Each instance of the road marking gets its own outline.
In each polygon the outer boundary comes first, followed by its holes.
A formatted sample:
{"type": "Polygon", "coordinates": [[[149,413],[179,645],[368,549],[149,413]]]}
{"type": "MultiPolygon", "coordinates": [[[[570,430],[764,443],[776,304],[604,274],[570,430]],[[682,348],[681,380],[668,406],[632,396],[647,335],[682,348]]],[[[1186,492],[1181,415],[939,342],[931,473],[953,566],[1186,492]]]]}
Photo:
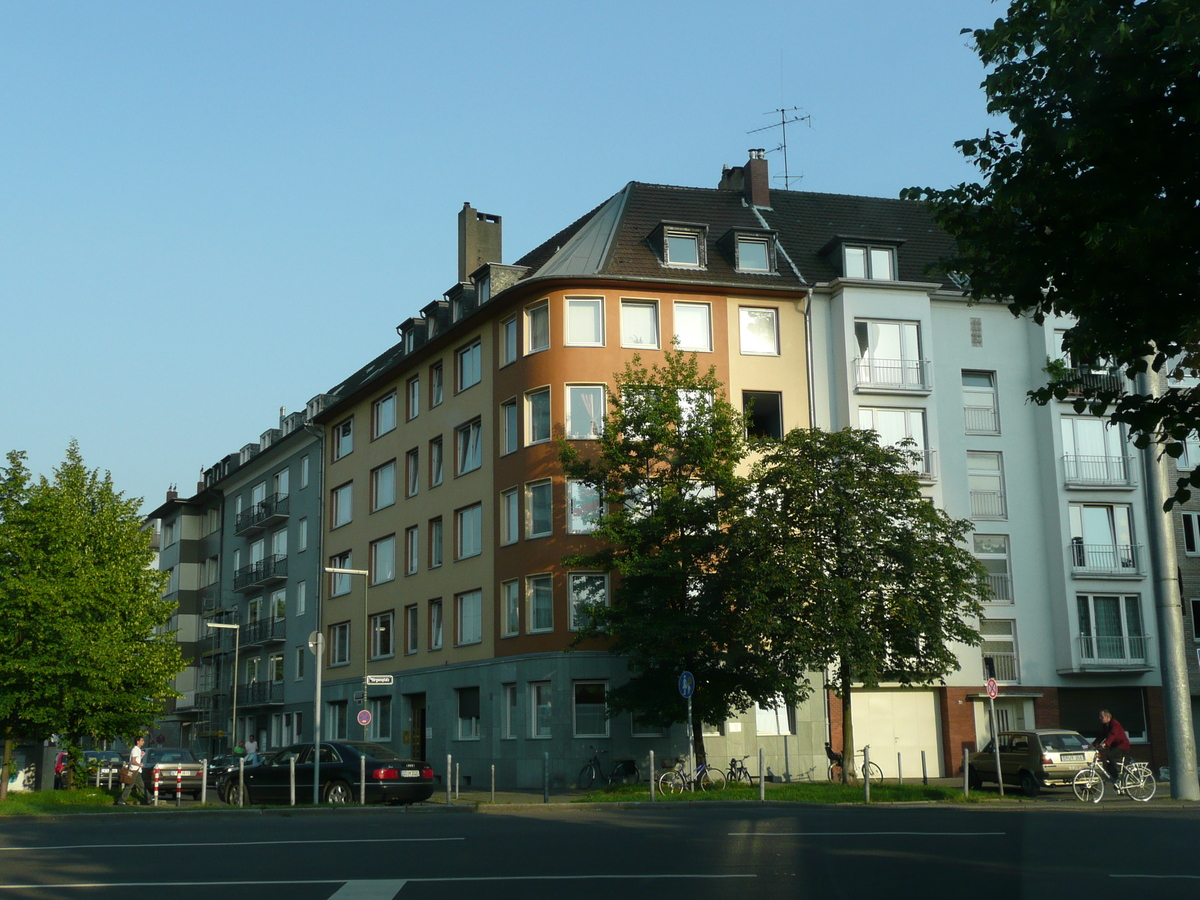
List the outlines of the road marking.
{"type": "MultiPolygon", "coordinates": [[[[191,842],[148,844],[138,844],[137,847],[156,848],[246,846],[325,844],[337,844],[346,843],[353,844],[372,843],[465,841],[464,837],[397,838],[304,840],[227,841],[229,842],[191,842]]],[[[36,851],[129,848],[130,842],[123,843],[25,847],[0,847],[0,851],[36,851]]]]}
{"type": "Polygon", "coordinates": [[[1006,832],[940,832],[918,831],[878,831],[860,832],[792,832],[782,833],[760,832],[729,832],[726,836],[759,837],[775,837],[780,836],[803,837],[850,836],[854,837],[867,836],[1004,836],[1006,832]]]}
{"type": "MultiPolygon", "coordinates": [[[[702,879],[717,880],[757,878],[756,873],[714,874],[683,873],[679,874],[622,874],[478,876],[408,878],[401,881],[378,881],[373,883],[380,884],[484,882],[547,881],[634,880],[638,879],[671,880],[702,879]]],[[[351,882],[344,879],[308,879],[304,880],[272,880],[203,882],[197,881],[165,882],[0,884],[0,890],[58,890],[68,888],[160,888],[309,885],[332,884],[372,884],[364,881],[351,882]]]]}
{"type": "Polygon", "coordinates": [[[1141,874],[1111,874],[1108,876],[1114,878],[1137,879],[1179,879],[1200,880],[1200,875],[1186,875],[1182,874],[1176,875],[1165,875],[1157,874],[1153,875],[1141,874]]]}
{"type": "Polygon", "coordinates": [[[329,898],[329,900],[393,900],[394,896],[407,884],[405,880],[361,880],[357,881],[349,881],[329,898]]]}

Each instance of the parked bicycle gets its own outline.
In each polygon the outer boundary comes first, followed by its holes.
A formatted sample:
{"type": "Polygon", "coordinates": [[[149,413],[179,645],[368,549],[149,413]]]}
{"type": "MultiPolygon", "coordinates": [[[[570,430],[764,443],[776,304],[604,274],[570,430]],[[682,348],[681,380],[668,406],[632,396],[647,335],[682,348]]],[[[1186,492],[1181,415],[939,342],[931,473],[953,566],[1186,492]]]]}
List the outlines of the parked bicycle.
{"type": "Polygon", "coordinates": [[[730,759],[729,770],[727,776],[727,782],[731,784],[745,783],[749,785],[754,785],[754,778],[745,765],[744,761],[749,756],[745,756],[740,759],[735,757],[730,759]]]}
{"type": "MultiPolygon", "coordinates": [[[[1118,794],[1124,793],[1135,801],[1148,802],[1156,793],[1156,781],[1148,765],[1144,762],[1128,759],[1121,759],[1118,776],[1113,782],[1113,787],[1118,794]]],[[[1104,795],[1105,781],[1110,779],[1101,759],[1098,755],[1090,765],[1082,769],[1075,775],[1072,785],[1075,795],[1080,801],[1098,803],[1104,795]]]]}
{"type": "MultiPolygon", "coordinates": [[[[844,754],[833,752],[830,742],[825,742],[825,749],[829,764],[827,772],[827,777],[830,782],[839,782],[843,780],[842,771],[844,760],[844,754]]],[[[854,759],[862,761],[850,775],[848,780],[852,783],[857,783],[859,775],[862,773],[866,759],[866,752],[869,748],[868,744],[863,753],[854,754],[854,759]]],[[[872,761],[869,765],[869,779],[871,784],[882,784],[884,776],[881,768],[872,761]]]]}
{"type": "Polygon", "coordinates": [[[664,793],[679,793],[685,790],[694,790],[697,785],[703,791],[722,790],[726,787],[726,775],[718,768],[712,767],[704,763],[698,765],[695,773],[690,773],[684,770],[682,759],[676,763],[674,768],[663,773],[659,779],[660,790],[664,793]]]}
{"type": "Polygon", "coordinates": [[[603,766],[600,758],[601,754],[592,746],[593,755],[580,772],[577,784],[582,789],[589,789],[597,780],[601,780],[608,786],[641,783],[640,771],[634,760],[630,759],[613,760],[613,770],[606,775],[603,771],[603,766]]]}

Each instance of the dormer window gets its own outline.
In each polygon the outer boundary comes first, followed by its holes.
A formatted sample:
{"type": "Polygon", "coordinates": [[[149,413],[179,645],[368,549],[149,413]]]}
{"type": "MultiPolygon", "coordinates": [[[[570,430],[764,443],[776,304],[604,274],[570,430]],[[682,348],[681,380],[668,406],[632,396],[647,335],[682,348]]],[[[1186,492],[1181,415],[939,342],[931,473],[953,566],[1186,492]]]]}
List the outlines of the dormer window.
{"type": "Polygon", "coordinates": [[[658,255],[663,265],[672,267],[702,269],[706,267],[706,226],[699,224],[660,222],[648,237],[648,242],[658,255]]]}
{"type": "Polygon", "coordinates": [[[668,265],[700,267],[699,235],[691,232],[673,231],[666,231],[666,257],[665,261],[668,265]]]}
{"type": "Polygon", "coordinates": [[[762,238],[738,237],[736,243],[736,250],[737,256],[736,267],[739,271],[748,272],[768,272],[772,271],[770,248],[768,241],[762,238]]]}
{"type": "Polygon", "coordinates": [[[476,285],[477,293],[477,304],[482,305],[486,303],[490,300],[491,288],[491,278],[490,271],[478,277],[476,285]]]}
{"type": "Polygon", "coordinates": [[[843,246],[843,254],[844,264],[843,269],[844,277],[875,280],[895,280],[895,248],[887,247],[849,244],[843,246]]]}
{"type": "Polygon", "coordinates": [[[415,344],[414,330],[410,327],[403,330],[402,335],[403,349],[406,354],[413,352],[415,344]]]}

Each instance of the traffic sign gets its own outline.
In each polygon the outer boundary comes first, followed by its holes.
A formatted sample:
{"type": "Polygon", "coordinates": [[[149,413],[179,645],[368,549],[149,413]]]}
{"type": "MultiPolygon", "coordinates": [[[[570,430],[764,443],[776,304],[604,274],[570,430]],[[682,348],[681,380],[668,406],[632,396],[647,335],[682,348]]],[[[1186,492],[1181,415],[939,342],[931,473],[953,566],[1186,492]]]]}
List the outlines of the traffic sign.
{"type": "Polygon", "coordinates": [[[986,684],[986,691],[989,698],[994,699],[998,696],[998,687],[995,678],[989,678],[986,684]]]}
{"type": "Polygon", "coordinates": [[[365,680],[367,685],[392,685],[394,682],[394,675],[367,675],[365,680]]]}
{"type": "Polygon", "coordinates": [[[691,672],[685,671],[680,674],[678,684],[679,691],[682,697],[689,698],[693,695],[695,688],[695,680],[691,672]]]}
{"type": "Polygon", "coordinates": [[[369,710],[363,709],[357,715],[357,723],[365,727],[371,723],[372,717],[369,710]]]}

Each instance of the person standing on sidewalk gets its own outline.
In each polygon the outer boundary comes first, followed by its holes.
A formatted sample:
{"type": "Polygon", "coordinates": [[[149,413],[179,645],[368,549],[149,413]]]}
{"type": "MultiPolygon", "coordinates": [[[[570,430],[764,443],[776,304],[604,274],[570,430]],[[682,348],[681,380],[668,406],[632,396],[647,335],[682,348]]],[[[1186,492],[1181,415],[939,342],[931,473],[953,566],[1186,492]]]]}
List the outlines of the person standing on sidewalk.
{"type": "Polygon", "coordinates": [[[142,773],[143,771],[145,754],[144,745],[144,737],[140,736],[136,740],[134,746],[131,750],[128,766],[132,774],[132,781],[124,785],[120,795],[114,805],[128,805],[132,790],[136,787],[140,792],[142,799],[142,805],[150,805],[149,796],[145,787],[142,773]]]}

